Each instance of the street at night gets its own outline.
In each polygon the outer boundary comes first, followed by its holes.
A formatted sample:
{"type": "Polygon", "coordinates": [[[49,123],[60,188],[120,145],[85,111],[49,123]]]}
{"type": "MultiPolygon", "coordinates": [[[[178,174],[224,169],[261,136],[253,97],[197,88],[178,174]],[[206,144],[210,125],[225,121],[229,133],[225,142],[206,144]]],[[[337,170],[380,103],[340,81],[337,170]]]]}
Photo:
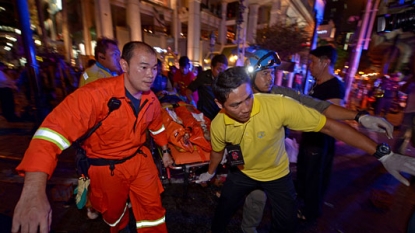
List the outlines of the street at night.
{"type": "MultiPolygon", "coordinates": [[[[331,182],[323,210],[323,215],[316,224],[308,224],[298,223],[298,232],[345,233],[392,233],[406,232],[406,227],[415,206],[415,186],[406,187],[386,172],[381,163],[374,158],[341,142],[337,142],[337,151],[334,162],[331,182]]],[[[166,221],[169,232],[176,233],[204,233],[210,231],[210,224],[218,198],[216,195],[220,192],[220,188],[214,184],[209,184],[205,187],[192,183],[188,187],[188,197],[183,196],[185,190],[182,182],[182,173],[173,170],[171,182],[164,181],[165,191],[162,196],[163,204],[166,209],[166,221]]],[[[74,202],[67,203],[58,199],[68,196],[68,190],[72,190],[76,186],[69,185],[77,182],[73,161],[73,151],[67,150],[60,157],[60,161],[52,179],[49,181],[47,191],[53,210],[52,233],[109,232],[109,228],[101,218],[94,220],[89,220],[86,215],[86,209],[78,210],[74,202]]],[[[7,232],[7,222],[12,215],[14,207],[17,202],[21,192],[23,179],[15,174],[14,169],[17,165],[27,146],[31,136],[32,123],[7,123],[2,119],[0,131],[0,154],[1,158],[0,189],[2,224],[1,232],[7,232]]],[[[242,212],[242,205],[228,226],[228,232],[241,232],[240,227],[242,212]]],[[[270,228],[271,214],[268,204],[262,221],[257,232],[268,232],[270,228]]],[[[383,135],[359,129],[376,141],[394,143],[383,135]]],[[[401,114],[391,114],[388,119],[395,125],[400,123],[401,114]]],[[[408,155],[415,155],[415,150],[409,146],[408,155]]],[[[295,166],[291,165],[292,170],[295,175],[295,166]]]]}

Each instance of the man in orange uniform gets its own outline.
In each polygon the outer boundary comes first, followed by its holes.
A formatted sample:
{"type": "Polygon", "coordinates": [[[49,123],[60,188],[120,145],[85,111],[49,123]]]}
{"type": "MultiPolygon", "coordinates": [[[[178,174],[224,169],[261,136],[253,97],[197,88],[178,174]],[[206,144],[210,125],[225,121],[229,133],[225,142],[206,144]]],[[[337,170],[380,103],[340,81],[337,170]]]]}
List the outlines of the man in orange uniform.
{"type": "Polygon", "coordinates": [[[21,175],[25,175],[25,181],[21,196],[14,211],[12,232],[38,232],[38,226],[41,233],[48,233],[51,223],[51,208],[46,195],[46,182],[53,172],[57,162],[57,155],[99,122],[103,122],[101,126],[84,141],[83,146],[91,165],[88,172],[91,181],[89,197],[93,208],[101,213],[105,222],[111,226],[111,232],[115,233],[127,226],[129,219],[127,201],[128,197],[131,202],[137,229],[140,233],[153,232],[167,232],[165,221],[165,210],[162,206],[160,195],[163,190],[157,171],[149,149],[143,145],[146,140],[146,131],[149,130],[156,143],[162,147],[164,167],[172,164],[172,160],[167,147],[167,139],[160,115],[161,107],[155,95],[150,89],[157,72],[157,63],[156,54],[152,47],[142,42],[129,42],[124,47],[120,64],[125,74],[109,79],[100,79],[79,89],[69,96],[49,114],[35,134],[25,155],[17,170],[21,175]],[[107,105],[114,97],[118,100],[119,108],[113,111],[109,111],[107,105]]]}

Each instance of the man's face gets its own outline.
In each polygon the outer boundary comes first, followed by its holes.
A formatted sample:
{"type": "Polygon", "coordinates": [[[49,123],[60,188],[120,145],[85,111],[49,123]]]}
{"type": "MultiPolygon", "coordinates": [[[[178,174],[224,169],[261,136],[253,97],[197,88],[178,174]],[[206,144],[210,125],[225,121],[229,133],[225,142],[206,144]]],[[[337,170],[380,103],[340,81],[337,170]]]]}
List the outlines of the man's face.
{"type": "Polygon", "coordinates": [[[141,49],[137,48],[134,52],[133,56],[130,60],[129,65],[125,59],[121,59],[121,65],[125,74],[125,85],[127,90],[133,95],[139,92],[148,91],[152,85],[157,74],[157,59],[155,55],[141,50],[141,49]]]}
{"type": "Polygon", "coordinates": [[[219,73],[225,71],[227,69],[227,65],[223,63],[217,62],[216,65],[211,67],[212,73],[214,78],[218,77],[219,73]]]}
{"type": "Polygon", "coordinates": [[[253,102],[253,94],[251,86],[246,83],[241,85],[230,93],[227,99],[223,105],[219,104],[219,107],[225,109],[225,113],[231,118],[239,122],[246,122],[250,119],[250,115],[252,110],[253,102]]]}
{"type": "Polygon", "coordinates": [[[319,77],[327,67],[328,66],[328,62],[327,59],[321,59],[313,55],[310,55],[309,64],[309,69],[312,76],[317,80],[319,79],[319,77]]]}
{"type": "Polygon", "coordinates": [[[257,72],[254,81],[255,79],[255,85],[259,92],[263,93],[267,93],[270,92],[274,84],[275,74],[275,69],[271,68],[269,69],[265,69],[257,72]]]}
{"type": "Polygon", "coordinates": [[[119,72],[121,71],[120,64],[120,51],[116,45],[112,44],[108,44],[108,47],[105,54],[100,54],[99,56],[100,60],[99,61],[103,66],[107,68],[113,72],[119,72]]]}
{"type": "Polygon", "coordinates": [[[180,67],[180,69],[182,73],[182,74],[186,75],[190,70],[189,71],[190,65],[190,64],[185,65],[187,66],[180,67]]]}

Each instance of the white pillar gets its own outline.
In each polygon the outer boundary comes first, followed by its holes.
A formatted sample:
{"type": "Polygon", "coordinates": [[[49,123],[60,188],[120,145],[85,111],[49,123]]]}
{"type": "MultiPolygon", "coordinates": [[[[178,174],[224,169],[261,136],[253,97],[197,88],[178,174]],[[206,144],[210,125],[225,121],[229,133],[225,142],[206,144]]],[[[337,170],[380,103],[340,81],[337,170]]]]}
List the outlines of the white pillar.
{"type": "Polygon", "coordinates": [[[248,9],[245,9],[244,13],[243,14],[243,23],[241,24],[242,28],[242,45],[241,43],[242,49],[242,58],[246,57],[245,56],[245,47],[247,39],[247,31],[248,21],[248,9]]]}
{"type": "Polygon", "coordinates": [[[272,3],[271,9],[270,13],[269,26],[276,24],[279,17],[280,8],[281,6],[281,2],[278,0],[274,0],[272,3]]]}
{"type": "Polygon", "coordinates": [[[288,78],[288,80],[287,87],[292,88],[292,85],[294,76],[294,72],[291,72],[287,74],[288,78]]]}
{"type": "Polygon", "coordinates": [[[100,28],[100,33],[96,35],[98,35],[112,39],[114,39],[113,25],[112,21],[111,12],[110,0],[95,0],[95,4],[96,4],[95,8],[96,12],[98,15],[99,19],[98,20],[96,16],[96,22],[97,28],[100,28]]]}
{"type": "Polygon", "coordinates": [[[274,0],[272,4],[270,15],[269,26],[271,26],[277,23],[277,22],[281,22],[286,16],[289,4],[291,4],[291,3],[278,0],[274,0]]]}
{"type": "Polygon", "coordinates": [[[64,43],[65,51],[66,51],[65,56],[65,60],[66,62],[70,62],[72,51],[72,41],[69,35],[69,30],[67,22],[68,22],[66,0],[62,0],[62,31],[64,43]]]}
{"type": "Polygon", "coordinates": [[[142,30],[141,26],[140,7],[139,3],[140,4],[139,0],[128,0],[127,3],[126,15],[127,21],[127,25],[129,26],[130,32],[130,37],[131,41],[142,41],[142,30]]]}
{"type": "Polygon", "coordinates": [[[179,5],[179,1],[177,0],[172,0],[171,2],[171,6],[173,10],[172,30],[172,34],[174,38],[174,47],[173,51],[176,53],[178,53],[178,42],[180,37],[181,29],[181,25],[178,13],[179,5]]]}
{"type": "Polygon", "coordinates": [[[364,38],[368,24],[369,20],[370,12],[372,9],[372,0],[368,0],[366,6],[365,12],[361,28],[360,29],[358,39],[356,44],[352,55],[351,56],[351,60],[346,78],[346,87],[345,100],[348,101],[349,94],[351,89],[351,86],[358,68],[360,60],[362,49],[364,42],[364,38]]]}
{"type": "Polygon", "coordinates": [[[200,52],[200,31],[201,27],[200,22],[200,5],[201,1],[199,0],[189,0],[189,8],[188,29],[188,37],[187,54],[189,58],[192,62],[200,62],[199,56],[200,52]]]}
{"type": "Polygon", "coordinates": [[[278,70],[276,76],[276,81],[274,82],[275,84],[273,85],[280,86],[282,85],[283,72],[282,70],[278,70]]]}
{"type": "Polygon", "coordinates": [[[260,5],[258,4],[251,4],[249,7],[249,13],[248,26],[247,37],[246,39],[248,43],[250,43],[254,44],[255,42],[257,29],[258,19],[258,10],[260,5]]]}
{"type": "Polygon", "coordinates": [[[83,31],[83,35],[85,50],[85,54],[89,56],[92,55],[93,55],[91,45],[91,37],[90,30],[91,24],[90,5],[90,0],[85,0],[81,2],[82,15],[83,31]]]}
{"type": "Polygon", "coordinates": [[[221,5],[221,17],[222,17],[220,26],[219,35],[219,39],[218,37],[219,42],[222,46],[225,45],[226,45],[227,39],[227,28],[226,24],[227,14],[226,16],[227,10],[227,2],[222,2],[221,5]]]}
{"type": "Polygon", "coordinates": [[[99,0],[95,0],[94,3],[94,10],[95,22],[96,36],[97,38],[102,37],[102,27],[100,15],[99,10],[100,12],[99,5],[99,0]]]}

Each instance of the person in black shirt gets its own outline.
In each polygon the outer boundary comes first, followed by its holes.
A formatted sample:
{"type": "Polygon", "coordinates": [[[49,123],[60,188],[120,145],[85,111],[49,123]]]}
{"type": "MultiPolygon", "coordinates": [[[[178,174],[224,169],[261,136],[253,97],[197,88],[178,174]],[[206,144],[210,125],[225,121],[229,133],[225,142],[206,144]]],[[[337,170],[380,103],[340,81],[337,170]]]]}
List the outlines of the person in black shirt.
{"type": "MultiPolygon", "coordinates": [[[[304,202],[297,216],[302,220],[312,221],[316,220],[321,214],[324,195],[328,187],[335,149],[335,139],[323,133],[308,132],[302,134],[302,139],[300,144],[297,165],[297,192],[300,199],[304,202]]],[[[310,60],[309,69],[316,82],[309,94],[311,97],[328,101],[334,104],[342,106],[345,95],[345,88],[343,82],[335,76],[333,72],[337,57],[337,51],[331,46],[322,46],[310,52],[310,60]]]]}
{"type": "Polygon", "coordinates": [[[202,72],[198,74],[197,78],[191,82],[188,86],[186,91],[186,95],[190,102],[192,102],[192,93],[198,90],[199,99],[197,103],[197,109],[199,110],[207,117],[211,120],[215,117],[220,110],[215,102],[215,98],[211,86],[215,78],[218,77],[219,73],[224,71],[227,69],[228,63],[226,56],[222,54],[213,56],[211,63],[211,69],[202,72]]]}

